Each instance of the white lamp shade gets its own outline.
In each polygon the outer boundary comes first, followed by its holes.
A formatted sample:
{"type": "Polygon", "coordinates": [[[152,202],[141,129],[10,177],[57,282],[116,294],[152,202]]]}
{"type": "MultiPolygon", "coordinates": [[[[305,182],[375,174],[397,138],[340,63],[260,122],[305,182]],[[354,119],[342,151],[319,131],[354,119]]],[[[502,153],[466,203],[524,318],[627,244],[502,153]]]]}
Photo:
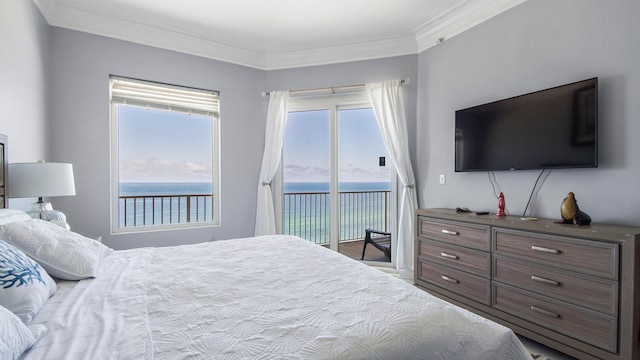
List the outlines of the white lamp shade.
{"type": "Polygon", "coordinates": [[[72,196],[76,194],[73,170],[72,164],[64,163],[55,163],[34,162],[30,163],[9,163],[8,168],[9,198],[42,197],[72,196]]]}

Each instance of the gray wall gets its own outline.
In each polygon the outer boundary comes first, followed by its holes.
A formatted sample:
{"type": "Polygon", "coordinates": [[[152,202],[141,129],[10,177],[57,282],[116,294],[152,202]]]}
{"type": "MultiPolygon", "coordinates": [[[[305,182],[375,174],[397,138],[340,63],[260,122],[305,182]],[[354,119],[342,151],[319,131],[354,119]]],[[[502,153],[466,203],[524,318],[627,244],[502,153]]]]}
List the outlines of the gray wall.
{"type": "MultiPolygon", "coordinates": [[[[260,95],[267,89],[292,89],[356,83],[394,78],[416,78],[415,56],[330,66],[267,72],[59,28],[52,28],[52,120],[53,156],[56,160],[73,163],[76,177],[77,196],[55,199],[55,206],[66,213],[73,229],[89,236],[101,235],[105,243],[115,248],[170,245],[253,235],[255,216],[255,195],[264,142],[264,128],[267,100],[260,95]],[[108,78],[111,74],[221,91],[222,227],[214,228],[132,234],[109,235],[109,127],[108,78]]],[[[407,100],[411,124],[415,124],[415,87],[409,86],[407,100]]]]}
{"type": "Polygon", "coordinates": [[[52,28],[52,87],[51,91],[53,159],[73,163],[76,180],[77,196],[54,199],[54,206],[65,212],[72,229],[88,236],[101,236],[106,244],[118,249],[142,246],[159,246],[199,242],[253,235],[254,221],[255,195],[263,145],[266,102],[261,96],[265,86],[265,72],[198,57],[59,28],[52,28]],[[129,234],[110,235],[110,200],[109,74],[220,91],[221,107],[221,227],[129,234]]]}
{"type": "MultiPolygon", "coordinates": [[[[16,0],[2,0],[0,4],[0,106],[2,113],[0,120],[0,133],[8,135],[9,139],[8,155],[10,162],[49,160],[50,140],[49,136],[48,83],[50,48],[49,34],[50,28],[32,1],[16,0]]],[[[35,199],[11,199],[10,207],[28,207],[35,199]]]]}
{"type": "MultiPolygon", "coordinates": [[[[9,80],[2,85],[12,117],[26,121],[3,123],[2,131],[10,136],[11,161],[34,161],[40,159],[74,163],[77,196],[51,199],[55,208],[65,212],[73,230],[89,236],[101,236],[106,244],[117,249],[144,246],[162,246],[247,236],[252,236],[255,218],[255,195],[264,142],[264,128],[267,100],[260,95],[264,90],[311,88],[338,85],[348,85],[388,79],[416,78],[416,56],[268,72],[74,31],[48,26],[32,2],[11,0],[3,3],[2,14],[12,14],[2,24],[1,36],[10,56],[1,58],[3,71],[9,80]],[[221,190],[222,210],[221,227],[128,234],[111,235],[109,222],[110,170],[109,110],[108,78],[111,74],[221,91],[221,190]]],[[[415,131],[416,87],[413,82],[406,87],[409,128],[415,131]]],[[[12,207],[27,208],[34,199],[12,200],[12,207]]]]}
{"type": "MultiPolygon", "coordinates": [[[[454,173],[454,110],[596,76],[599,77],[599,167],[595,169],[553,170],[532,202],[532,216],[560,218],[560,203],[569,191],[573,191],[582,210],[590,214],[594,222],[640,225],[640,160],[639,123],[640,105],[640,23],[636,20],[640,11],[640,2],[634,0],[608,1],[587,0],[575,1],[536,0],[526,2],[472,29],[420,54],[418,62],[418,94],[417,169],[419,202],[421,207],[449,207],[465,206],[475,210],[496,211],[496,201],[487,173],[454,173]],[[447,185],[438,185],[438,174],[447,174],[447,185]]],[[[505,195],[508,213],[522,215],[539,171],[495,172],[500,189],[505,195]]]]}
{"type": "MultiPolygon", "coordinates": [[[[259,95],[265,90],[298,89],[354,84],[391,79],[411,78],[405,90],[410,149],[418,181],[420,207],[465,207],[495,211],[496,201],[486,173],[453,173],[453,113],[457,109],[594,76],[600,77],[600,165],[599,169],[554,170],[545,180],[533,203],[533,216],[558,218],[560,203],[569,190],[576,193],[580,206],[598,222],[638,224],[640,195],[636,188],[640,176],[637,135],[640,129],[636,118],[640,111],[640,51],[636,37],[640,27],[633,17],[640,12],[640,4],[634,1],[529,1],[418,55],[386,59],[267,72],[183,54],[48,26],[31,1],[5,0],[0,3],[0,85],[3,116],[0,120],[0,132],[10,136],[10,161],[33,161],[41,159],[74,163],[78,196],[53,199],[54,206],[65,212],[74,230],[90,236],[102,235],[105,243],[116,248],[187,243],[253,235],[256,182],[262,155],[267,100],[259,95]],[[109,236],[109,137],[108,74],[114,74],[221,91],[222,227],[109,236]],[[438,174],[447,174],[447,185],[438,185],[438,174]]],[[[508,212],[519,215],[523,211],[538,172],[496,172],[500,189],[506,196],[508,212]]],[[[11,207],[23,207],[19,200],[13,199],[11,207]]]]}

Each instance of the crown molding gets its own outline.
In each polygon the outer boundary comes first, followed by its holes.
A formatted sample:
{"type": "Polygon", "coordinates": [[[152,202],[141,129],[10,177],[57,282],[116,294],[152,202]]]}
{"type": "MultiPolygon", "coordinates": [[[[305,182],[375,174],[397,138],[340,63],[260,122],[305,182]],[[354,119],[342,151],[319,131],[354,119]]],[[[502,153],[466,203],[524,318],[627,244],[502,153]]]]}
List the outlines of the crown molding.
{"type": "Polygon", "coordinates": [[[273,70],[302,67],[340,63],[355,61],[367,60],[406,55],[413,55],[417,53],[417,43],[413,35],[403,37],[381,40],[377,40],[346,45],[273,53],[267,54],[266,70],[273,70]]]}
{"type": "Polygon", "coordinates": [[[422,52],[479,24],[497,15],[522,3],[528,0],[468,0],[461,3],[428,22],[415,29],[414,32],[418,46],[417,53],[422,52]]]}
{"type": "Polygon", "coordinates": [[[47,21],[49,25],[141,44],[222,61],[253,68],[264,69],[266,58],[265,54],[247,49],[214,41],[175,30],[158,27],[109,16],[65,5],[57,0],[33,0],[47,21]]]}
{"type": "Polygon", "coordinates": [[[244,48],[224,43],[175,29],[160,27],[97,13],[67,5],[61,0],[33,0],[49,25],[151,46],[263,70],[272,70],[330,64],[416,54],[438,44],[440,39],[448,39],[494,16],[522,3],[527,0],[466,0],[432,20],[416,28],[413,33],[406,36],[388,39],[375,39],[353,44],[268,53],[244,48]]]}

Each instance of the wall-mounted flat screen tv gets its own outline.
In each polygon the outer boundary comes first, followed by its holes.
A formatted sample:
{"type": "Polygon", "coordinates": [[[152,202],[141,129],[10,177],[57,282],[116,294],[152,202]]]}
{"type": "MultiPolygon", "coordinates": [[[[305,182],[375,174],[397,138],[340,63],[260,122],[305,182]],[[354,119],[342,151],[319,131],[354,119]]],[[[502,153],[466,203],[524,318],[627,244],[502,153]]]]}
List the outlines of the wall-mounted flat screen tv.
{"type": "Polygon", "coordinates": [[[598,119],[598,78],[594,78],[455,111],[455,168],[455,172],[578,168],[597,167],[598,119]]]}

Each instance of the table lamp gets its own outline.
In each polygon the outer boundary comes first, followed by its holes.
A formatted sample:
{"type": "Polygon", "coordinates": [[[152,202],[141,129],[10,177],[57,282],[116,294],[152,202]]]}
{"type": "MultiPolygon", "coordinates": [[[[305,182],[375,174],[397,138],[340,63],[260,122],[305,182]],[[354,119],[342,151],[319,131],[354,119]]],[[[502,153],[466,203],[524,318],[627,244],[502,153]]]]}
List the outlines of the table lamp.
{"type": "Polygon", "coordinates": [[[64,213],[53,209],[50,202],[44,202],[43,197],[73,196],[76,194],[73,170],[72,164],[38,161],[40,162],[22,163],[9,163],[8,168],[9,198],[19,198],[38,197],[38,202],[34,204],[32,211],[26,212],[33,218],[37,218],[66,224],[66,217],[64,213]]]}

